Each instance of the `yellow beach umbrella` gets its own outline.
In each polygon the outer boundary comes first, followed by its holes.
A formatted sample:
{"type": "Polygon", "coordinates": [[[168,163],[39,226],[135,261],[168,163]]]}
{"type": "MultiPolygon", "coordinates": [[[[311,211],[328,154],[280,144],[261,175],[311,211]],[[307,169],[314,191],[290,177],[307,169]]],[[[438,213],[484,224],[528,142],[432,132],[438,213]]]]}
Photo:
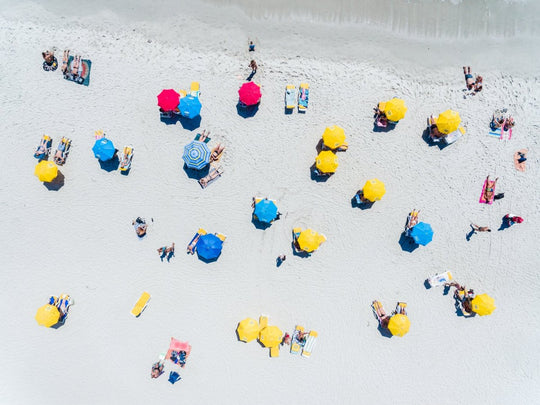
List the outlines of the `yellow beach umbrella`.
{"type": "Polygon", "coordinates": [[[407,108],[403,99],[394,98],[386,102],[379,103],[379,110],[385,113],[388,120],[396,122],[404,118],[407,108]]]}
{"type": "Polygon", "coordinates": [[[397,336],[403,337],[409,330],[410,326],[410,322],[409,318],[405,315],[401,314],[394,314],[390,319],[388,323],[388,328],[392,334],[392,335],[397,336]]]}
{"type": "Polygon", "coordinates": [[[436,125],[438,130],[444,134],[448,134],[457,130],[461,122],[461,119],[458,112],[451,110],[447,110],[437,116],[439,117],[436,120],[436,125]]]}
{"type": "Polygon", "coordinates": [[[237,328],[237,332],[240,340],[247,342],[254,340],[258,337],[259,333],[259,323],[254,319],[250,318],[246,318],[239,323],[237,328]]]}
{"type": "Polygon", "coordinates": [[[283,333],[277,326],[267,326],[260,331],[259,338],[260,342],[266,347],[270,348],[278,346],[282,341],[283,333]]]}
{"type": "Polygon", "coordinates": [[[335,149],[345,144],[345,132],[343,128],[334,125],[326,128],[324,132],[322,137],[324,145],[331,149],[335,149]]]}
{"type": "Polygon", "coordinates": [[[38,324],[46,327],[50,327],[54,325],[59,321],[60,317],[60,313],[55,305],[46,304],[38,309],[35,318],[38,324]]]}
{"type": "Polygon", "coordinates": [[[471,301],[472,309],[474,312],[481,316],[488,315],[492,313],[496,309],[495,302],[493,298],[486,294],[482,294],[477,296],[471,301]]]}
{"type": "Polygon", "coordinates": [[[363,188],[363,194],[365,198],[372,202],[379,201],[386,192],[385,186],[383,182],[377,179],[371,179],[366,182],[363,188]]]}
{"type": "Polygon", "coordinates": [[[315,251],[320,245],[322,243],[327,240],[325,236],[316,232],[311,229],[307,229],[302,231],[297,239],[297,243],[301,250],[309,253],[315,251]]]}
{"type": "Polygon", "coordinates": [[[45,182],[50,182],[56,178],[58,173],[58,167],[54,162],[42,160],[36,165],[34,173],[39,179],[40,181],[45,182]]]}
{"type": "Polygon", "coordinates": [[[338,163],[337,156],[331,151],[326,150],[320,152],[316,159],[316,168],[320,170],[321,172],[326,173],[334,173],[338,167],[338,163]]]}

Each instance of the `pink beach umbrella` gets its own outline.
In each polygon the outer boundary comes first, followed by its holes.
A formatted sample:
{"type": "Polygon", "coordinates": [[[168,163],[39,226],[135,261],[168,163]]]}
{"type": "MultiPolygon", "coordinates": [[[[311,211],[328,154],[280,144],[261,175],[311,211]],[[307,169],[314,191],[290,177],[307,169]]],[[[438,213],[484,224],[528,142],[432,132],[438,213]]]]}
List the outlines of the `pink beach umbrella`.
{"type": "Polygon", "coordinates": [[[239,90],[238,90],[240,102],[247,106],[256,105],[260,100],[262,95],[259,85],[253,82],[248,82],[243,84],[239,90]]]}
{"type": "Polygon", "coordinates": [[[178,106],[180,97],[179,93],[172,89],[161,90],[161,93],[157,96],[158,100],[158,106],[164,111],[173,111],[178,106]]]}

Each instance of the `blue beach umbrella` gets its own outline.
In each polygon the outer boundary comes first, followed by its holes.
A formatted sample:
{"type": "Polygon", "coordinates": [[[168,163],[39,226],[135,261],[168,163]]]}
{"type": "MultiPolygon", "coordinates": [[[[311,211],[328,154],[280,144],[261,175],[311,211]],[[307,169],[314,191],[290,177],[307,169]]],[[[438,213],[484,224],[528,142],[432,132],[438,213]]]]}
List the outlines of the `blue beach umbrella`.
{"type": "Polygon", "coordinates": [[[109,139],[105,138],[100,138],[102,139],[97,139],[92,149],[94,153],[95,157],[104,162],[112,159],[116,152],[116,150],[113,144],[109,139]]]}
{"type": "Polygon", "coordinates": [[[199,141],[194,140],[184,147],[183,159],[188,167],[194,169],[200,170],[209,164],[211,152],[206,143],[199,141]]]}
{"type": "Polygon", "coordinates": [[[409,235],[414,239],[415,243],[419,244],[424,246],[431,242],[433,238],[433,230],[429,224],[423,222],[419,222],[418,224],[413,227],[409,235]]]}
{"type": "Polygon", "coordinates": [[[278,209],[274,202],[267,199],[263,199],[255,204],[255,208],[253,214],[260,222],[267,223],[271,223],[275,219],[277,215],[278,209]]]}
{"type": "Polygon", "coordinates": [[[199,256],[207,260],[211,260],[216,259],[220,254],[222,249],[223,241],[213,234],[205,234],[200,237],[198,243],[197,241],[196,249],[199,256]]]}
{"type": "Polygon", "coordinates": [[[190,95],[181,98],[179,102],[178,108],[182,116],[191,119],[199,116],[201,108],[201,104],[198,98],[190,95]]]}

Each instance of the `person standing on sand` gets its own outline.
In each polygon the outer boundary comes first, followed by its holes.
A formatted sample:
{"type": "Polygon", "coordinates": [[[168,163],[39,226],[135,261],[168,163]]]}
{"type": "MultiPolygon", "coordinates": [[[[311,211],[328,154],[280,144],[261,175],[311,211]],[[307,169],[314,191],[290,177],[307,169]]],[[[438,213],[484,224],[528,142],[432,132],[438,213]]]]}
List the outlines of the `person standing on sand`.
{"type": "Polygon", "coordinates": [[[249,47],[249,52],[251,52],[255,51],[255,45],[252,40],[251,42],[250,40],[249,47]]]}

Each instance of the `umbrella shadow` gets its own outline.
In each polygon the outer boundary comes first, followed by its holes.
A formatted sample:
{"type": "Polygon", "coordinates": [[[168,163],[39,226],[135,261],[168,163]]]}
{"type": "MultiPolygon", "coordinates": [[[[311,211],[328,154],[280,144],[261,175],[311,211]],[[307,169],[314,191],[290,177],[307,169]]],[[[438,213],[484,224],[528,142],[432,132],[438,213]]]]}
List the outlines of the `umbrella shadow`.
{"type": "Polygon", "coordinates": [[[208,264],[211,263],[216,262],[220,256],[221,254],[221,252],[218,256],[214,258],[209,259],[205,258],[202,256],[197,252],[197,255],[200,260],[208,264]]]}
{"type": "Polygon", "coordinates": [[[251,223],[252,222],[256,229],[263,230],[267,229],[268,228],[272,225],[272,223],[268,223],[258,220],[253,214],[251,223]]]}
{"type": "Polygon", "coordinates": [[[179,120],[178,115],[174,114],[171,114],[173,115],[169,117],[161,115],[160,116],[160,121],[166,124],[167,125],[175,125],[179,120]]]}
{"type": "Polygon", "coordinates": [[[291,242],[291,246],[293,255],[296,256],[303,258],[307,258],[311,256],[311,254],[307,252],[297,249],[295,245],[295,241],[291,242]]]}
{"type": "Polygon", "coordinates": [[[185,162],[183,168],[188,178],[193,179],[199,180],[204,177],[208,175],[210,167],[209,163],[208,165],[207,165],[203,168],[199,170],[191,168],[189,168],[185,162]]]}
{"type": "Polygon", "coordinates": [[[309,169],[310,171],[310,179],[319,183],[326,182],[333,174],[334,173],[323,174],[319,172],[316,168],[315,162],[309,169]]]}
{"type": "Polygon", "coordinates": [[[247,118],[253,117],[258,112],[259,104],[258,104],[251,106],[247,106],[244,104],[240,102],[238,102],[236,106],[237,112],[241,117],[246,119],[247,118]]]}
{"type": "Polygon", "coordinates": [[[177,120],[178,120],[184,129],[192,131],[199,128],[201,123],[201,119],[202,119],[200,115],[196,116],[198,117],[191,118],[187,118],[182,116],[178,116],[177,120]]]}
{"type": "Polygon", "coordinates": [[[57,176],[53,181],[49,182],[43,182],[43,185],[50,191],[57,191],[61,189],[64,186],[65,182],[65,176],[58,169],[57,176]]]}
{"type": "Polygon", "coordinates": [[[324,143],[322,137],[318,142],[316,146],[316,151],[318,155],[321,151],[325,150],[324,149],[324,143]]]}
{"type": "Polygon", "coordinates": [[[110,159],[104,162],[105,161],[98,160],[99,163],[102,170],[104,170],[108,172],[111,172],[119,169],[120,162],[117,154],[118,150],[116,150],[114,156],[110,159]]]}
{"type": "Polygon", "coordinates": [[[510,228],[511,225],[510,224],[508,220],[504,217],[502,218],[502,222],[498,230],[499,231],[501,231],[510,228]]]}
{"type": "Polygon", "coordinates": [[[399,241],[401,248],[404,251],[411,253],[419,247],[419,245],[415,243],[413,239],[405,234],[405,232],[402,232],[399,241]]]}
{"type": "Polygon", "coordinates": [[[356,198],[356,194],[357,195],[363,190],[359,190],[351,199],[351,207],[354,208],[358,208],[362,210],[365,210],[373,208],[374,202],[361,202],[359,203],[356,198]]]}
{"type": "Polygon", "coordinates": [[[441,150],[447,147],[448,145],[445,141],[441,140],[439,142],[435,142],[431,137],[429,128],[427,128],[423,131],[422,135],[422,139],[427,143],[429,147],[438,146],[440,150],[441,150]]]}
{"type": "Polygon", "coordinates": [[[376,125],[378,124],[374,123],[373,128],[373,132],[380,133],[386,133],[391,131],[395,129],[396,125],[397,124],[394,124],[388,123],[386,127],[381,127],[376,125]]]}
{"type": "Polygon", "coordinates": [[[392,338],[393,336],[391,332],[386,328],[384,328],[380,325],[378,325],[378,330],[380,334],[384,337],[388,338],[392,338]]]}

